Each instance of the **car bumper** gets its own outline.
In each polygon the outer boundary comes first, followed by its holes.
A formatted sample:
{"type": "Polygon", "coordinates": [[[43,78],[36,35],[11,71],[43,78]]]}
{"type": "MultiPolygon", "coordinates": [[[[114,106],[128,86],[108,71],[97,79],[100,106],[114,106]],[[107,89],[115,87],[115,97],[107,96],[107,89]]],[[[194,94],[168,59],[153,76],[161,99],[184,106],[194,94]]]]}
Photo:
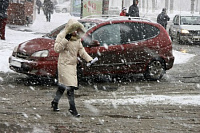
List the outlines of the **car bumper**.
{"type": "Polygon", "coordinates": [[[61,12],[62,10],[63,9],[57,8],[55,8],[55,12],[61,12]]]}
{"type": "Polygon", "coordinates": [[[183,42],[196,43],[200,43],[200,36],[192,36],[186,35],[182,35],[181,37],[180,35],[180,40],[185,41],[183,42]]]}
{"type": "Polygon", "coordinates": [[[27,74],[28,75],[43,76],[54,77],[56,76],[57,68],[57,62],[55,61],[31,61],[19,58],[17,58],[12,56],[10,57],[9,58],[9,65],[10,69],[19,73],[27,74]]]}

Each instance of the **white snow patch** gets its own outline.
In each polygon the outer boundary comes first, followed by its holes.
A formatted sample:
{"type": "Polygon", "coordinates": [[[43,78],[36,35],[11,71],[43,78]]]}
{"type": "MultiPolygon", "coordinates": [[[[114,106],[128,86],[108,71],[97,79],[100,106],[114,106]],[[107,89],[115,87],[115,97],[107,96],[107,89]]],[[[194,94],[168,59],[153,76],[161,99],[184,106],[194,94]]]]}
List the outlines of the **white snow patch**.
{"type": "Polygon", "coordinates": [[[175,58],[174,64],[180,64],[187,63],[191,58],[195,56],[194,54],[190,54],[177,51],[173,50],[173,54],[175,58]]]}
{"type": "Polygon", "coordinates": [[[167,95],[138,95],[136,96],[124,96],[123,98],[115,99],[93,99],[87,100],[84,102],[88,104],[113,105],[138,105],[136,104],[145,105],[147,104],[152,105],[192,105],[199,106],[200,104],[200,95],[171,95],[173,96],[167,95]]]}

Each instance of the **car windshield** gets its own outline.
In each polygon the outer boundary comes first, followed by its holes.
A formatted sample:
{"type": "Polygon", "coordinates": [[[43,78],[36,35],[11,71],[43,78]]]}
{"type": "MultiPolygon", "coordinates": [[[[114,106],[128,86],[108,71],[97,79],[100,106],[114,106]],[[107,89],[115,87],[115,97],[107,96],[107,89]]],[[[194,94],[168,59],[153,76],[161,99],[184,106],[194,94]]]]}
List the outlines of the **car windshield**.
{"type": "MultiPolygon", "coordinates": [[[[47,37],[52,39],[56,39],[57,35],[63,30],[64,30],[64,28],[66,24],[64,24],[62,25],[57,28],[53,30],[49,33],[43,36],[43,37],[47,37]]],[[[82,23],[85,28],[86,32],[91,28],[97,25],[95,24],[97,23],[91,22],[84,22],[80,21],[80,23],[82,23]]]]}
{"type": "Polygon", "coordinates": [[[200,16],[181,16],[181,23],[180,21],[181,25],[200,25],[200,16]]]}
{"type": "Polygon", "coordinates": [[[82,23],[85,28],[86,32],[87,31],[98,24],[94,23],[95,22],[86,22],[80,21],[80,23],[82,23]]]}

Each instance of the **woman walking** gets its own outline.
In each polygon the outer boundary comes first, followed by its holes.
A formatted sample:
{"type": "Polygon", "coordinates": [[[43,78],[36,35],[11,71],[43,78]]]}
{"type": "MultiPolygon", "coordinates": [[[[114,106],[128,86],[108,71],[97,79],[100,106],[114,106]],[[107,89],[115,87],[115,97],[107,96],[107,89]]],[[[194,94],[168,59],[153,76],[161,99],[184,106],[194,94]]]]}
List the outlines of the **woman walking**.
{"type": "Polygon", "coordinates": [[[58,53],[59,53],[58,66],[58,89],[54,98],[51,104],[52,104],[53,111],[59,111],[58,107],[58,103],[65,90],[67,90],[67,95],[69,103],[69,111],[73,116],[77,117],[81,116],[80,115],[76,109],[75,105],[74,96],[74,90],[78,90],[77,72],[76,67],[77,69],[77,62],[78,64],[77,56],[79,56],[84,59],[88,62],[90,62],[94,59],[90,56],[89,56],[82,45],[81,41],[81,37],[84,35],[85,31],[84,26],[76,20],[74,19],[70,19],[66,25],[64,30],[60,33],[58,35],[55,42],[54,50],[58,53]]]}

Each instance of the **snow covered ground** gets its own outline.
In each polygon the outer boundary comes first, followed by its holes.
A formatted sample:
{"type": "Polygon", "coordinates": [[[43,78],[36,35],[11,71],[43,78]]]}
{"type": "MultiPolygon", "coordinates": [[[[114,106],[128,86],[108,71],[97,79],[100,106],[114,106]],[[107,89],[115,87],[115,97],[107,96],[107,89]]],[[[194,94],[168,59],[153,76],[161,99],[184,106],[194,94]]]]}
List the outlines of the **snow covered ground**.
{"type": "MultiPolygon", "coordinates": [[[[127,96],[122,97],[124,98],[106,99],[92,99],[84,101],[86,105],[94,104],[97,105],[111,105],[116,108],[121,105],[152,105],[150,104],[159,105],[190,105],[199,106],[200,104],[200,95],[182,95],[178,94],[180,95],[145,95],[127,96]]],[[[93,110],[92,108],[91,110],[93,110]]]]}
{"type": "MultiPolygon", "coordinates": [[[[5,73],[10,72],[14,72],[9,69],[8,59],[10,55],[11,55],[14,48],[16,46],[20,43],[28,40],[33,38],[40,37],[45,33],[49,32],[60,25],[67,22],[69,18],[73,17],[66,13],[62,14],[63,13],[54,13],[52,17],[52,18],[51,22],[46,22],[45,16],[42,14],[36,16],[36,18],[35,22],[31,25],[27,27],[23,26],[17,26],[15,31],[13,28],[6,27],[6,41],[0,40],[0,61],[1,59],[0,68],[0,72],[4,72],[5,73]]],[[[138,96],[130,97],[125,97],[122,99],[112,99],[108,101],[108,99],[92,99],[84,102],[91,103],[103,103],[119,105],[122,104],[153,104],[181,104],[200,105],[199,100],[200,102],[200,95],[193,95],[195,96],[187,95],[175,95],[171,96],[161,95],[140,95],[138,96]]],[[[175,64],[178,64],[185,63],[193,57],[194,55],[173,50],[173,54],[175,57],[175,64]]],[[[200,88],[199,84],[198,83],[198,88],[200,88]]],[[[173,14],[169,15],[173,17],[173,14]]]]}

